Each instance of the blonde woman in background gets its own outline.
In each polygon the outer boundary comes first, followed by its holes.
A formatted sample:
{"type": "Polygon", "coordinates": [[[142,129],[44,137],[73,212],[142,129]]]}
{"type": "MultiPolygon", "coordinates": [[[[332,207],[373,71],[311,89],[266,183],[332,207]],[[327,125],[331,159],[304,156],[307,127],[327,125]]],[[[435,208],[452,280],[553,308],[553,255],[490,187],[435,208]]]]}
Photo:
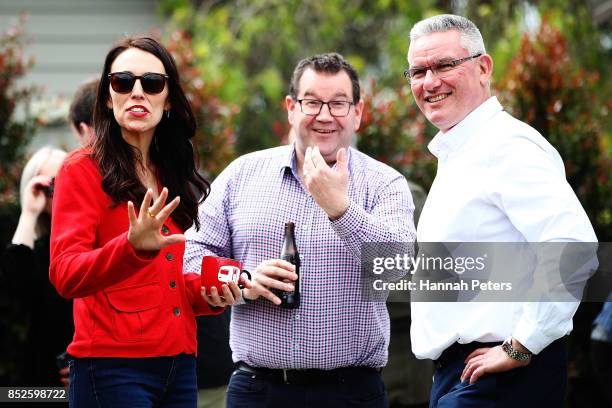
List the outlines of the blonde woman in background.
{"type": "Polygon", "coordinates": [[[44,147],[35,152],[22,171],[20,186],[20,217],[12,240],[0,258],[0,286],[2,293],[0,306],[2,338],[0,348],[6,352],[2,354],[0,365],[3,369],[0,373],[0,383],[4,385],[37,386],[61,386],[55,357],[64,351],[73,334],[71,303],[60,297],[50,283],[48,278],[49,258],[49,240],[54,178],[66,155],[65,151],[51,147],[44,147]]]}
{"type": "Polygon", "coordinates": [[[34,241],[42,236],[49,234],[53,184],[55,176],[66,155],[65,151],[51,147],[43,147],[33,155],[24,168],[20,182],[20,196],[21,212],[18,225],[13,238],[12,243],[17,245],[22,244],[34,250],[34,241]]]}

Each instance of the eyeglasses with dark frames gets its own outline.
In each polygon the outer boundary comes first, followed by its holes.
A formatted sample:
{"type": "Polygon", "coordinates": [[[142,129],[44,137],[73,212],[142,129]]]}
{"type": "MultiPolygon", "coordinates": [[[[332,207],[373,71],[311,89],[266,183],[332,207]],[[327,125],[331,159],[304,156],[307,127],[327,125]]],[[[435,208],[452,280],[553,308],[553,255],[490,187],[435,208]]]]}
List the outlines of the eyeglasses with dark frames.
{"type": "Polygon", "coordinates": [[[478,53],[471,56],[454,60],[443,60],[429,66],[416,66],[404,71],[404,75],[408,82],[412,84],[421,82],[425,79],[427,71],[431,70],[433,75],[439,78],[443,78],[451,74],[455,67],[465,62],[484,55],[482,53],[478,53]]]}
{"type": "Polygon", "coordinates": [[[164,89],[166,82],[169,77],[165,74],[148,72],[140,76],[135,75],[130,72],[115,72],[108,74],[111,86],[114,91],[118,93],[125,94],[131,92],[136,80],[140,80],[141,85],[144,92],[150,94],[160,94],[164,89]]]}
{"type": "Polygon", "coordinates": [[[301,110],[305,115],[314,116],[318,116],[322,109],[323,105],[327,105],[330,115],[336,117],[344,117],[349,114],[351,105],[354,105],[354,103],[349,101],[333,101],[324,102],[320,100],[312,99],[298,99],[297,102],[299,103],[301,110]]]}

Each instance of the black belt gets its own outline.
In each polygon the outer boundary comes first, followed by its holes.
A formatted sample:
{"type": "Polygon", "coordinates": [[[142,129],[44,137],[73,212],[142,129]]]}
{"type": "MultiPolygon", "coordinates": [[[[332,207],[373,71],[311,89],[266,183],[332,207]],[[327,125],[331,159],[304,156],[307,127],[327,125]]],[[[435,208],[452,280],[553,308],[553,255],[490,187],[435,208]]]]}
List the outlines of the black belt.
{"type": "Polygon", "coordinates": [[[264,376],[271,380],[287,384],[300,385],[323,384],[337,384],[342,383],[345,379],[356,376],[377,373],[381,373],[382,369],[362,366],[337,368],[330,370],[309,369],[299,370],[274,369],[248,366],[246,363],[240,362],[237,369],[250,374],[264,376]]]}

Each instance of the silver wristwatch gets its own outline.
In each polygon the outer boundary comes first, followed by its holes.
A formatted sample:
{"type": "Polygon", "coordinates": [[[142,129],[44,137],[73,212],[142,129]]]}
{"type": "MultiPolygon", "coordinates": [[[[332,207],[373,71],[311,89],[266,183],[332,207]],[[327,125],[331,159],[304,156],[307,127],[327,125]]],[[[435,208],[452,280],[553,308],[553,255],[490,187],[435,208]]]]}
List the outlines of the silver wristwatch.
{"type": "Polygon", "coordinates": [[[511,339],[506,339],[502,344],[502,348],[505,353],[511,358],[515,360],[523,362],[528,361],[532,358],[532,353],[528,352],[522,352],[516,349],[512,346],[511,339]]]}

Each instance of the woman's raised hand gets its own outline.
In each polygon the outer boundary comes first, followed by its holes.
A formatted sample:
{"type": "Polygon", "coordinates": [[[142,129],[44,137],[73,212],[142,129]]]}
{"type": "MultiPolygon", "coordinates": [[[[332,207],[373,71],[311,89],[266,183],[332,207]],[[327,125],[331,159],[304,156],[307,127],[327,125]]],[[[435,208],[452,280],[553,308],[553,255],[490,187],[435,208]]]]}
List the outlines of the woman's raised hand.
{"type": "Polygon", "coordinates": [[[52,182],[51,176],[39,175],[32,178],[25,187],[22,199],[22,212],[31,214],[31,215],[36,217],[42,213],[45,209],[48,199],[43,192],[43,187],[48,187],[52,182]]]}
{"type": "Polygon", "coordinates": [[[182,234],[176,234],[165,236],[161,234],[161,228],[167,219],[180,203],[180,198],[178,196],[167,205],[164,204],[168,196],[168,190],[164,187],[158,198],[150,206],[153,196],[152,189],[148,189],[141,204],[138,215],[136,215],[134,204],[128,200],[128,214],[130,225],[128,233],[128,240],[137,251],[156,251],[167,246],[185,241],[185,236],[182,234]]]}

